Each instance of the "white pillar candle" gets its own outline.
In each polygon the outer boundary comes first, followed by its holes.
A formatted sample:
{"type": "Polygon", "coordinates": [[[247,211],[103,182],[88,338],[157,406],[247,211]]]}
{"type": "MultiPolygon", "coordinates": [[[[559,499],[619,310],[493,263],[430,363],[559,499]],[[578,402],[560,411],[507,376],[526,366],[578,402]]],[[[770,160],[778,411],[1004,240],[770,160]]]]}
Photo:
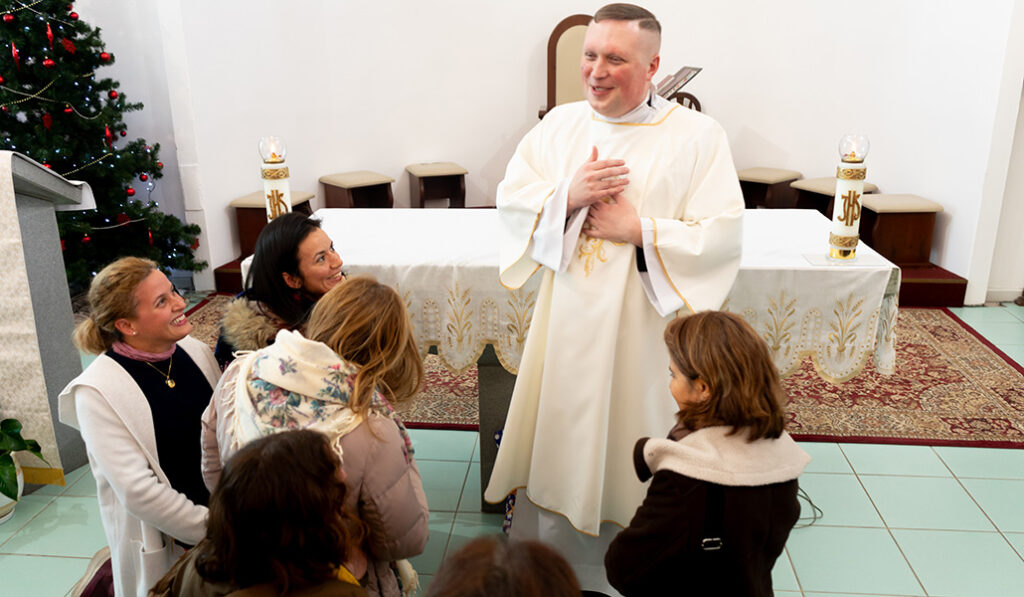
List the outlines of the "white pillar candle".
{"type": "Polygon", "coordinates": [[[856,249],[859,239],[859,228],[861,219],[862,199],[866,169],[864,162],[870,144],[864,135],[845,135],[839,143],[841,161],[837,168],[837,175],[831,231],[829,238],[829,258],[836,260],[851,260],[856,258],[856,249]]]}
{"type": "Polygon", "coordinates": [[[258,148],[264,163],[261,169],[261,178],[263,182],[267,216],[268,222],[283,214],[291,212],[292,203],[290,195],[289,170],[285,162],[286,147],[282,138],[273,136],[260,137],[258,148]]]}

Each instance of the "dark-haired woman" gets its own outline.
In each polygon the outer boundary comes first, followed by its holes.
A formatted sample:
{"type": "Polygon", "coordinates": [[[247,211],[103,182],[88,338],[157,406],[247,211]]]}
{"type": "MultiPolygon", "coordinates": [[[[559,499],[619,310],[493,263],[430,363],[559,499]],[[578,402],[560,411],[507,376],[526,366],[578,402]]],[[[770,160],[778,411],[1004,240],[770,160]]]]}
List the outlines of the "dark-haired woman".
{"type": "Polygon", "coordinates": [[[771,572],[800,513],[797,478],[811,459],[784,430],[784,394],[767,345],[743,319],[729,312],[705,311],[671,321],[664,334],[670,357],[670,392],[679,409],[676,424],[667,439],[641,439],[635,446],[634,463],[641,482],[652,478],[646,497],[627,528],[615,537],[606,553],[605,565],[609,582],[626,597],[665,594],[668,587],[680,587],[671,593],[699,595],[737,595],[769,597],[773,594],[771,572]]]}
{"type": "Polygon", "coordinates": [[[298,330],[303,326],[312,307],[320,297],[343,279],[342,268],[343,261],[334,248],[333,242],[320,227],[320,222],[301,213],[293,212],[276,217],[261,231],[256,244],[252,264],[245,282],[245,291],[231,303],[222,322],[222,333],[215,351],[216,358],[222,369],[233,360],[233,352],[240,350],[257,350],[272,343],[278,331],[283,329],[298,330]]]}
{"type": "Polygon", "coordinates": [[[153,589],[151,595],[174,597],[256,597],[285,595],[289,597],[366,597],[346,563],[353,553],[358,553],[363,534],[363,527],[343,506],[347,491],[339,457],[324,434],[310,430],[296,430],[260,438],[244,446],[225,465],[219,484],[211,496],[208,527],[205,539],[175,565],[153,589]]]}
{"type": "Polygon", "coordinates": [[[208,347],[187,335],[193,329],[185,314],[185,302],[165,275],[149,260],[126,256],[105,267],[92,280],[88,295],[91,314],[76,327],[73,340],[80,350],[99,355],[59,396],[60,421],[80,430],[96,482],[102,523],[110,550],[115,593],[119,596],[145,595],[149,587],[167,571],[186,545],[196,544],[204,535],[209,495],[199,470],[201,417],[221,373],[208,347]]]}

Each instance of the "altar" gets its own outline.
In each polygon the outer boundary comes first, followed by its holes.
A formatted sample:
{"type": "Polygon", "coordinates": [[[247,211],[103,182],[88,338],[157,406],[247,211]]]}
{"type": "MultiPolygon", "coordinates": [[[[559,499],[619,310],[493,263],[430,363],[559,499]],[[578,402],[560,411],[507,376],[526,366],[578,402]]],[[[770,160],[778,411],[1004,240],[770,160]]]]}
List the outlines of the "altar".
{"type": "MultiPolygon", "coordinates": [[[[422,354],[434,346],[445,365],[456,373],[474,365],[489,344],[503,367],[512,374],[517,373],[541,276],[535,274],[521,289],[506,289],[498,281],[497,211],[492,209],[426,210],[320,209],[314,214],[335,244],[349,274],[367,273],[396,288],[407,303],[422,354]]],[[[894,371],[896,319],[900,269],[862,243],[854,263],[835,264],[825,259],[830,222],[815,210],[746,210],[744,218],[743,253],[739,275],[722,309],[741,314],[766,340],[783,377],[797,369],[804,356],[810,356],[820,377],[833,383],[841,383],[857,375],[870,360],[882,374],[894,371]]]]}

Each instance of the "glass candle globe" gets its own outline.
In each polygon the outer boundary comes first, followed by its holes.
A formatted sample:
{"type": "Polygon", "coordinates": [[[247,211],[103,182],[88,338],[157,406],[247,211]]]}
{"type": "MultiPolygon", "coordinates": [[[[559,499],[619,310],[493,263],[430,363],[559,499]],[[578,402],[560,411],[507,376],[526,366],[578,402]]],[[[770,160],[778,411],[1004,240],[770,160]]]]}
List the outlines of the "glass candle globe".
{"type": "Polygon", "coordinates": [[[258,148],[259,152],[264,163],[280,163],[284,162],[286,153],[286,146],[283,138],[276,136],[264,136],[259,139],[258,148]]]}
{"type": "Polygon", "coordinates": [[[864,161],[870,149],[870,143],[866,135],[859,134],[846,134],[839,140],[839,151],[842,162],[855,163],[859,163],[864,161]]]}

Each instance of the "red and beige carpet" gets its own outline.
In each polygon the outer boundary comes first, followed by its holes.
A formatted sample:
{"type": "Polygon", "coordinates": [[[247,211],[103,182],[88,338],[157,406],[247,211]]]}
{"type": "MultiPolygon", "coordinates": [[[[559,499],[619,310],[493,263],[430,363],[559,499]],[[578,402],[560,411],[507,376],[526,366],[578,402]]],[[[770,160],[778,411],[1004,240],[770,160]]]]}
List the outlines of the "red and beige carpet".
{"type": "MultiPolygon", "coordinates": [[[[788,430],[801,440],[932,445],[968,445],[978,447],[1024,448],[1024,369],[988,343],[947,310],[904,308],[899,313],[896,375],[880,375],[869,366],[853,380],[837,386],[818,378],[809,358],[799,370],[783,381],[789,400],[787,406],[788,430]]],[[[426,380],[424,390],[409,403],[395,406],[411,428],[476,429],[478,381],[475,367],[461,374],[451,374],[435,355],[425,358],[426,380]]],[[[214,346],[221,316],[231,297],[213,294],[191,310],[189,316],[195,328],[192,335],[214,346]]]]}

